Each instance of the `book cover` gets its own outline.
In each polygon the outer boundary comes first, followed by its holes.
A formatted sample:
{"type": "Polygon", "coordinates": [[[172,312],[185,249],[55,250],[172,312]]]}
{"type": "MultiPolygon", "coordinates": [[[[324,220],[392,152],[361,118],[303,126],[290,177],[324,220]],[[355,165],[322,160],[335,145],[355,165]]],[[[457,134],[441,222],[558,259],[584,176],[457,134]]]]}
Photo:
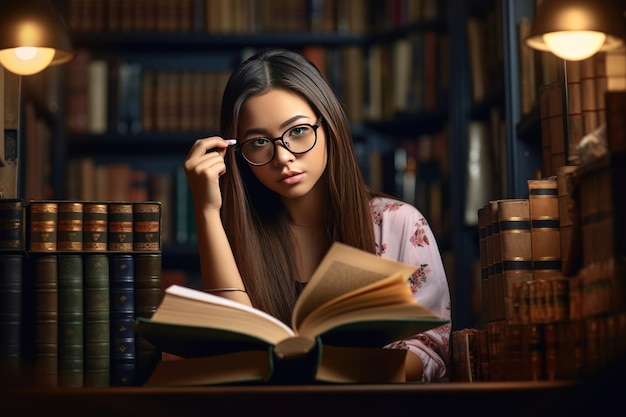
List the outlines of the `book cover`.
{"type": "Polygon", "coordinates": [[[161,251],[161,237],[160,233],[161,227],[161,202],[153,201],[148,201],[144,202],[136,202],[132,204],[133,226],[133,251],[161,251]]]}
{"type": "Polygon", "coordinates": [[[23,359],[22,350],[22,327],[24,323],[22,312],[22,306],[23,288],[22,281],[24,274],[24,252],[12,252],[2,250],[0,254],[0,296],[0,368],[4,377],[9,379],[16,378],[20,375],[20,364],[23,359]]]}
{"type": "Polygon", "coordinates": [[[535,280],[547,279],[561,275],[561,252],[559,211],[558,200],[557,177],[552,176],[546,178],[528,180],[529,202],[531,225],[532,251],[533,261],[533,276],[535,280]]]}
{"type": "Polygon", "coordinates": [[[108,202],[108,251],[133,251],[133,204],[129,202],[114,201],[116,202],[108,202]]]}
{"type": "Polygon", "coordinates": [[[39,254],[33,259],[34,299],[34,383],[36,387],[50,388],[58,386],[58,356],[59,330],[58,289],[58,259],[56,254],[39,254]]]}
{"type": "Polygon", "coordinates": [[[19,199],[0,199],[0,250],[25,250],[25,229],[24,225],[25,219],[25,205],[23,200],[19,199]]]}
{"type": "Polygon", "coordinates": [[[30,201],[28,205],[28,226],[29,248],[31,252],[48,252],[57,250],[58,218],[58,202],[52,201],[30,201]]]}
{"type": "Polygon", "coordinates": [[[61,253],[57,254],[58,266],[58,327],[59,331],[58,350],[58,387],[84,387],[84,335],[83,328],[84,324],[83,297],[83,259],[81,254],[72,254],[61,253]]]}
{"type": "Polygon", "coordinates": [[[136,352],[135,335],[133,325],[135,319],[134,256],[130,253],[110,254],[110,291],[111,295],[110,308],[111,334],[111,386],[131,386],[135,384],[135,370],[136,352]]]}
{"type": "MultiPolygon", "coordinates": [[[[242,376],[247,380],[258,378],[258,369],[267,369],[269,351],[277,367],[284,365],[283,358],[303,358],[310,354],[319,363],[325,363],[324,355],[329,346],[344,348],[346,362],[350,358],[349,349],[357,356],[363,347],[377,351],[390,342],[445,324],[447,320],[441,319],[414,301],[406,280],[414,271],[415,267],[380,257],[336,242],[320,264],[302,293],[294,309],[290,326],[259,310],[231,300],[192,289],[174,285],[166,289],[163,300],[150,319],[138,317],[135,330],[162,350],[186,358],[197,358],[230,355],[242,352],[245,357],[253,350],[264,353],[256,360],[258,368],[251,364],[252,374],[242,376]]],[[[332,378],[316,367],[312,368],[313,376],[304,380],[355,382],[360,381],[346,370],[357,367],[357,363],[338,365],[332,378]]],[[[234,382],[229,375],[222,376],[208,368],[200,371],[213,381],[234,382]]],[[[269,372],[261,381],[272,380],[273,373],[269,372]]]]}
{"type": "Polygon", "coordinates": [[[83,247],[83,203],[78,201],[58,201],[57,249],[60,251],[82,251],[83,247]]]}
{"type": "Polygon", "coordinates": [[[110,386],[110,349],[111,345],[110,336],[110,295],[109,260],[107,254],[93,253],[85,253],[84,258],[84,335],[85,352],[84,363],[84,386],[89,387],[103,387],[110,386]]]}
{"type": "Polygon", "coordinates": [[[106,251],[108,248],[108,204],[100,202],[84,202],[83,207],[83,247],[84,251],[92,252],[93,251],[97,252],[106,251]]]}
{"type": "Polygon", "coordinates": [[[498,216],[502,264],[502,270],[504,285],[504,318],[510,322],[520,322],[519,306],[517,302],[516,290],[522,283],[533,280],[533,266],[530,211],[528,199],[506,199],[498,201],[498,216]]]}
{"type": "MultiPolygon", "coordinates": [[[[161,282],[162,266],[162,253],[144,253],[134,252],[135,268],[135,316],[138,318],[151,318],[154,313],[161,302],[163,295],[163,291],[161,282]]],[[[161,350],[158,349],[141,334],[136,334],[136,384],[140,385],[144,383],[148,378],[161,358],[161,350]]]]}

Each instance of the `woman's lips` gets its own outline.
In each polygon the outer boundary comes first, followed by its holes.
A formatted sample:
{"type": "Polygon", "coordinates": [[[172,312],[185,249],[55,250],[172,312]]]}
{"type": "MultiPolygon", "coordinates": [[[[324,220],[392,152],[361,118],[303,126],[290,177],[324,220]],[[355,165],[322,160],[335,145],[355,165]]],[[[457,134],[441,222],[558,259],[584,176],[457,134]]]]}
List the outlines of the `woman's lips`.
{"type": "Polygon", "coordinates": [[[282,177],[281,182],[285,184],[292,185],[297,183],[301,181],[303,177],[304,174],[299,172],[294,172],[286,175],[282,177]]]}

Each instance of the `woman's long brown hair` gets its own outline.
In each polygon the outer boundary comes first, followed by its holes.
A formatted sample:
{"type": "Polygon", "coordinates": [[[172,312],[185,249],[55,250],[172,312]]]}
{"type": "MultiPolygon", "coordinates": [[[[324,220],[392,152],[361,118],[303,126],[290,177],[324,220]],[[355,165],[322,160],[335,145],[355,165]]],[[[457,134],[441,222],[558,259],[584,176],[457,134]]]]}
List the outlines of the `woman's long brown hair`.
{"type": "MultiPolygon", "coordinates": [[[[306,100],[323,119],[322,124],[327,140],[328,161],[325,174],[320,181],[325,181],[328,189],[325,217],[327,234],[330,242],[338,241],[374,253],[375,245],[372,219],[369,204],[371,194],[361,174],[354,151],[348,119],[341,103],[316,67],[299,53],[282,49],[267,49],[259,52],[245,61],[230,77],[224,92],[221,110],[221,126],[220,133],[222,137],[236,137],[240,109],[247,98],[278,88],[297,93],[306,100]]],[[[284,210],[279,196],[269,190],[257,180],[245,161],[231,147],[226,154],[226,173],[222,178],[223,203],[221,212],[224,226],[240,272],[253,305],[289,324],[293,306],[299,293],[296,283],[300,280],[293,257],[293,240],[288,227],[284,210]]]]}

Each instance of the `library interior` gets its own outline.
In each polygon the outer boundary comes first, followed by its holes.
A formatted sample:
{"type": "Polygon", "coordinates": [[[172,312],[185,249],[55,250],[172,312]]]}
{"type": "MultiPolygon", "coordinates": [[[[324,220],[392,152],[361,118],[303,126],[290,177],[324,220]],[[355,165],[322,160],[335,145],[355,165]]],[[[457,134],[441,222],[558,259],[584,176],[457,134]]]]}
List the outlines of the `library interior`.
{"type": "Polygon", "coordinates": [[[127,0],[19,0],[0,3],[0,235],[0,410],[19,412],[49,407],[75,415],[214,413],[378,414],[389,411],[458,412],[475,407],[487,415],[567,412],[571,416],[599,410],[619,398],[616,389],[626,367],[626,195],[623,191],[626,163],[626,0],[127,0]],[[194,201],[183,164],[195,140],[220,133],[222,95],[233,69],[258,51],[277,47],[299,52],[315,65],[345,108],[359,169],[368,187],[419,208],[436,239],[449,287],[451,314],[445,381],[430,383],[199,384],[188,386],[145,386],[159,363],[180,360],[134,331],[138,319],[151,319],[172,284],[201,290],[202,282],[194,201]]]}

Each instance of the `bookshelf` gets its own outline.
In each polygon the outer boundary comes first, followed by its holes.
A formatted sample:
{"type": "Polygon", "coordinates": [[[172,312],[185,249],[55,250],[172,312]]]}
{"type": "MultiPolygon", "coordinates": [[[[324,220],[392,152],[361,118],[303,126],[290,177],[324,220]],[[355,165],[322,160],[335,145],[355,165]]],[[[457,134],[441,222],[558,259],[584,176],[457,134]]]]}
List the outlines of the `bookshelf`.
{"type": "MultiPolygon", "coordinates": [[[[468,191],[468,134],[475,124],[497,121],[499,156],[506,155],[489,177],[497,179],[484,191],[495,197],[523,195],[525,182],[536,169],[540,145],[536,142],[538,127],[538,109],[522,117],[517,106],[519,100],[516,23],[531,10],[532,1],[518,2],[500,0],[487,2],[455,0],[406,2],[422,5],[421,15],[410,13],[395,21],[389,18],[394,2],[373,1],[368,3],[377,12],[377,23],[368,27],[340,18],[332,25],[311,22],[287,32],[275,27],[261,30],[258,22],[254,33],[242,28],[230,31],[203,28],[207,2],[199,0],[179,2],[198,9],[186,30],[161,29],[149,31],[134,28],[130,21],[114,30],[106,29],[106,18],[118,2],[108,2],[101,21],[83,13],[69,18],[68,7],[83,3],[102,4],[77,0],[56,0],[58,7],[68,18],[68,23],[81,22],[72,30],[75,49],[89,49],[92,59],[137,63],[146,71],[230,71],[250,49],[272,46],[327,52],[327,57],[339,60],[343,49],[356,50],[361,60],[351,64],[362,72],[363,94],[371,88],[369,76],[372,71],[372,56],[381,50],[384,57],[401,41],[414,41],[427,33],[434,33],[438,39],[443,39],[439,64],[445,87],[434,107],[396,109],[375,116],[369,96],[358,95],[356,100],[367,104],[352,114],[356,150],[363,161],[363,169],[371,184],[405,198],[416,198],[415,203],[433,223],[449,276],[454,305],[454,326],[460,328],[475,325],[475,303],[471,301],[478,256],[477,217],[469,201],[473,195],[468,191]],[[490,30],[489,42],[482,50],[496,50],[496,60],[490,59],[490,76],[482,97],[477,101],[473,95],[472,63],[467,41],[467,22],[469,17],[476,18],[490,30]],[[415,196],[405,195],[400,181],[395,180],[399,173],[412,174],[410,156],[419,143],[430,143],[436,153],[418,162],[424,167],[421,188],[415,196]],[[370,164],[372,159],[382,162],[384,169],[376,171],[370,164]],[[442,9],[436,14],[429,8],[438,3],[442,9]]],[[[142,171],[171,173],[180,167],[192,140],[215,132],[210,129],[143,131],[135,134],[121,133],[109,128],[105,133],[71,132],[62,121],[55,131],[54,158],[57,167],[66,167],[79,158],[92,157],[95,163],[105,165],[123,161],[142,171]]],[[[193,274],[199,273],[194,241],[180,243],[172,237],[172,243],[164,242],[164,268],[189,270],[193,274]]],[[[72,194],[63,169],[54,169],[52,175],[55,198],[66,198],[72,194]]],[[[336,83],[338,94],[345,94],[348,90],[341,88],[340,75],[328,75],[336,83]]],[[[60,85],[67,85],[69,75],[66,66],[58,76],[60,85]]],[[[59,121],[67,115],[67,109],[63,107],[55,116],[59,121]]],[[[58,99],[63,104],[69,89],[65,88],[58,99]]],[[[363,2],[345,2],[350,8],[363,2]]],[[[348,107],[355,99],[345,98],[348,107]]]]}
{"type": "MultiPolygon", "coordinates": [[[[108,64],[107,82],[116,74],[112,63],[138,65],[142,75],[151,73],[156,77],[165,72],[180,78],[189,73],[210,73],[225,76],[251,51],[258,48],[277,46],[303,51],[313,60],[321,58],[319,65],[345,104],[352,121],[356,150],[362,158],[363,171],[373,186],[403,197],[401,186],[396,180],[396,149],[422,135],[439,135],[440,148],[445,150],[448,96],[440,85],[448,81],[438,79],[430,84],[428,93],[421,91],[419,97],[404,98],[405,102],[412,99],[412,104],[401,109],[391,101],[401,99],[392,95],[380,96],[376,105],[367,93],[372,87],[373,49],[381,50],[378,64],[391,71],[390,55],[396,44],[406,40],[405,48],[413,48],[407,59],[430,61],[426,57],[417,55],[429,39],[430,56],[437,57],[430,66],[431,77],[447,58],[447,48],[435,55],[446,33],[446,8],[433,1],[407,2],[404,15],[393,3],[372,0],[365,8],[360,1],[337,2],[332,10],[308,10],[309,1],[280,2],[193,0],[161,2],[179,22],[157,23],[158,9],[154,9],[141,19],[146,2],[84,2],[80,0],[56,0],[57,7],[67,19],[76,51],[88,51],[88,62],[101,61],[108,64]],[[376,171],[370,164],[373,154],[383,167],[376,171]],[[368,9],[378,17],[372,24],[363,13],[368,9]],[[231,23],[216,23],[211,17],[214,12],[231,23]],[[426,94],[430,94],[428,107],[419,103],[426,94]],[[244,10],[230,9],[237,2],[244,10]],[[252,19],[248,7],[257,8],[252,19]]],[[[59,166],[74,166],[77,161],[89,161],[86,172],[99,171],[101,167],[122,163],[131,165],[131,171],[147,172],[149,178],[161,174],[168,175],[175,194],[185,181],[181,163],[194,139],[216,133],[217,121],[200,127],[196,124],[146,129],[147,121],[139,132],[120,132],[111,122],[111,112],[116,110],[107,91],[107,126],[73,128],[66,122],[72,113],[65,104],[59,117],[66,120],[59,134],[59,166]]],[[[164,269],[182,269],[189,273],[192,283],[200,277],[193,229],[178,233],[183,217],[192,218],[189,207],[185,208],[175,195],[171,214],[164,203],[164,215],[173,217],[171,239],[164,225],[164,269]]],[[[439,224],[441,247],[450,248],[449,211],[439,214],[448,194],[448,183],[436,184],[436,200],[420,209],[439,224]]],[[[84,172],[68,174],[59,171],[55,191],[57,198],[84,198],[75,193],[81,186],[66,180],[84,178],[84,172]]],[[[63,103],[67,103],[76,76],[68,66],[60,77],[61,85],[65,85],[63,103]]],[[[431,171],[427,186],[446,175],[447,163],[441,161],[436,170],[431,171]]],[[[415,62],[405,62],[410,83],[416,84],[415,62]]],[[[214,103],[199,106],[205,113],[217,116],[219,110],[214,103]]],[[[385,83],[392,83],[390,79],[378,80],[380,90],[389,91],[385,83]]],[[[169,112],[182,118],[177,109],[169,106],[169,112]]],[[[170,118],[159,113],[152,122],[170,118]]],[[[214,89],[221,94],[219,85],[214,89]]],[[[439,159],[446,157],[440,152],[439,159]]],[[[447,77],[446,70],[440,72],[447,77]]]]}

